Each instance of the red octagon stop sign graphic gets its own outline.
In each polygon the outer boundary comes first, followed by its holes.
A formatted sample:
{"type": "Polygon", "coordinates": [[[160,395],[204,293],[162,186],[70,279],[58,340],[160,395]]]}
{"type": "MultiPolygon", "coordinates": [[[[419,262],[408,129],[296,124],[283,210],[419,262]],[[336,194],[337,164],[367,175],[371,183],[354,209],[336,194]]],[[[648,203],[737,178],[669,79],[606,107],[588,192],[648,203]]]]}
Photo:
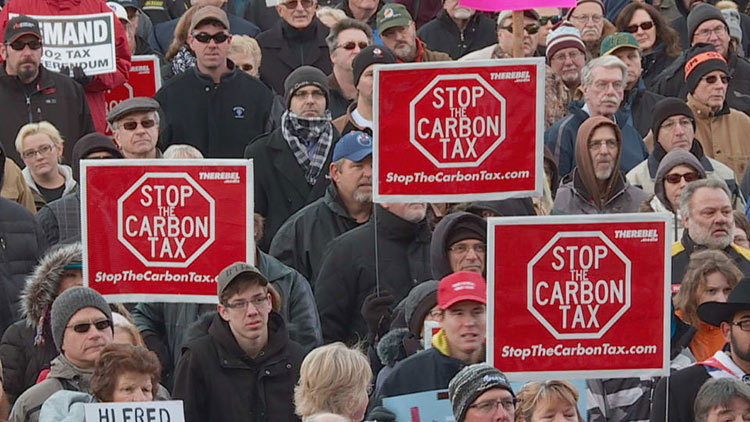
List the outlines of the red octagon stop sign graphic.
{"type": "Polygon", "coordinates": [[[505,138],[506,111],[504,98],[481,76],[477,74],[437,75],[410,103],[410,142],[438,168],[467,167],[478,167],[500,144],[505,138]]]}
{"type": "Polygon", "coordinates": [[[527,308],[546,328],[557,339],[599,339],[629,309],[631,301],[631,261],[601,232],[559,232],[530,261],[527,268],[527,308]]]}
{"type": "Polygon", "coordinates": [[[215,201],[188,173],[146,173],[127,190],[118,200],[117,218],[118,224],[118,240],[146,266],[157,266],[181,268],[187,267],[207,248],[213,243],[215,236],[215,201]]]}

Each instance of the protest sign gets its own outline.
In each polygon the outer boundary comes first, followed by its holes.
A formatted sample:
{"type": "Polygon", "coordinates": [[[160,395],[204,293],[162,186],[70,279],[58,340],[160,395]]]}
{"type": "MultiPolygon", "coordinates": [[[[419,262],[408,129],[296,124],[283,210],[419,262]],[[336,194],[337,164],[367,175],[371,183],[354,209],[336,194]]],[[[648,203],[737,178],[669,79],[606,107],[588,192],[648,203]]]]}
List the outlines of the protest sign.
{"type": "Polygon", "coordinates": [[[664,213],[493,218],[488,220],[488,258],[488,360],[513,380],[528,380],[654,376],[668,375],[670,324],[670,217],[664,213]],[[525,247],[519,248],[517,242],[522,239],[525,247]]]}
{"type": "Polygon", "coordinates": [[[500,199],[514,197],[541,196],[543,183],[544,63],[541,58],[486,61],[444,62],[387,65],[375,67],[374,102],[373,197],[376,202],[455,202],[500,199]]]}
{"type": "Polygon", "coordinates": [[[576,7],[578,1],[574,0],[488,0],[460,0],[460,5],[466,7],[486,11],[519,10],[526,10],[530,9],[548,7],[565,8],[576,7]]]}
{"type": "Polygon", "coordinates": [[[254,262],[252,185],[252,160],[149,160],[129,159],[125,160],[82,160],[81,165],[81,220],[84,264],[83,269],[84,283],[113,301],[126,302],[144,301],[217,303],[216,277],[223,268],[236,261],[254,262]]]}
{"type": "Polygon", "coordinates": [[[128,402],[88,403],[84,404],[85,422],[184,422],[183,402],[180,400],[168,401],[128,402]]]}
{"type": "MultiPolygon", "coordinates": [[[[132,57],[130,70],[128,79],[124,84],[105,92],[105,101],[106,113],[108,114],[111,109],[121,102],[134,97],[153,97],[161,86],[161,79],[159,61],[157,56],[153,55],[137,55],[132,57]]],[[[108,122],[106,132],[107,135],[112,135],[112,128],[108,122]]]]}
{"type": "Polygon", "coordinates": [[[395,421],[400,422],[414,422],[431,421],[450,422],[455,420],[452,409],[447,390],[435,390],[430,391],[383,398],[383,406],[395,414],[395,421]]]}
{"type": "MultiPolygon", "coordinates": [[[[28,15],[39,21],[43,39],[43,54],[41,60],[41,64],[50,71],[59,72],[62,67],[66,66],[70,67],[77,66],[81,67],[87,76],[111,73],[116,71],[115,33],[114,13],[110,12],[79,15],[28,15]]],[[[11,13],[11,18],[19,15],[11,13]]]]}

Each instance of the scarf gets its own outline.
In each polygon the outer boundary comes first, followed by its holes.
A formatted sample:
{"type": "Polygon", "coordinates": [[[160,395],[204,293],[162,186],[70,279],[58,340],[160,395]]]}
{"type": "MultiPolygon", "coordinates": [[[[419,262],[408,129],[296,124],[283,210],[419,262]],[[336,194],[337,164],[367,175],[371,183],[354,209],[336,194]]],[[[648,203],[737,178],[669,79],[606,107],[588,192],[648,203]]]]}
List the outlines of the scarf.
{"type": "Polygon", "coordinates": [[[298,163],[305,173],[305,178],[308,184],[315,185],[319,174],[325,162],[331,147],[333,134],[332,118],[330,112],[326,110],[325,117],[305,117],[299,116],[289,111],[283,113],[281,126],[282,134],[295,156],[298,163]],[[304,144],[303,140],[314,143],[312,153],[308,153],[308,149],[304,144]]]}
{"type": "Polygon", "coordinates": [[[183,72],[187,69],[191,67],[195,66],[196,61],[196,57],[194,55],[186,45],[180,47],[177,53],[172,60],[172,69],[175,75],[179,74],[183,72]]]}
{"type": "Polygon", "coordinates": [[[721,350],[718,350],[713,356],[706,360],[697,364],[704,366],[709,376],[713,378],[737,378],[747,383],[747,377],[743,370],[732,361],[731,357],[721,350]]]}

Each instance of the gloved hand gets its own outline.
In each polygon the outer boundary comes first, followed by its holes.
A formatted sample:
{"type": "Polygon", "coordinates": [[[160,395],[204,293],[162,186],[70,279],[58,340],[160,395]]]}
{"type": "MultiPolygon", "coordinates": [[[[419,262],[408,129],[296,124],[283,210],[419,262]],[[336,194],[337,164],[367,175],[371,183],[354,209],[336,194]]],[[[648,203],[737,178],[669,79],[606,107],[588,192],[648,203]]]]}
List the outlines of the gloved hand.
{"type": "Polygon", "coordinates": [[[83,86],[87,85],[93,80],[93,76],[87,76],[81,66],[73,66],[72,68],[68,66],[64,66],[60,68],[60,73],[70,77],[77,82],[83,86]],[[72,70],[72,75],[70,74],[72,70]]]}
{"type": "Polygon", "coordinates": [[[397,416],[392,412],[384,407],[380,406],[375,406],[370,412],[365,419],[365,422],[395,422],[397,416]]]}
{"type": "Polygon", "coordinates": [[[377,336],[378,338],[387,333],[390,328],[392,311],[392,307],[396,299],[386,291],[381,291],[379,295],[375,292],[366,297],[361,309],[361,313],[367,324],[369,331],[377,336]]]}

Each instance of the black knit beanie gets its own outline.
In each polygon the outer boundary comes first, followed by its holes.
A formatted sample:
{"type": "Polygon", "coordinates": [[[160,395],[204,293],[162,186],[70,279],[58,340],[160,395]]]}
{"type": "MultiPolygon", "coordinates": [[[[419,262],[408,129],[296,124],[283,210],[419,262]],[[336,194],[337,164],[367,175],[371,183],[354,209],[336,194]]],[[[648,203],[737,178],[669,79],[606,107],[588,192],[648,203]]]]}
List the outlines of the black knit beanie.
{"type": "Polygon", "coordinates": [[[381,45],[370,45],[358,53],[353,60],[352,64],[353,72],[353,78],[354,86],[357,86],[363,72],[372,64],[391,64],[396,63],[396,57],[390,49],[381,45]]]}
{"type": "Polygon", "coordinates": [[[726,62],[722,55],[715,51],[711,45],[705,44],[700,48],[690,54],[684,67],[685,79],[687,91],[692,94],[703,76],[713,71],[718,70],[722,71],[728,75],[729,70],[726,62]]]}
{"type": "Polygon", "coordinates": [[[685,101],[674,97],[668,97],[657,102],[653,109],[652,114],[653,115],[651,128],[655,142],[658,142],[658,138],[659,130],[663,122],[672,116],[681,115],[688,117],[691,120],[694,132],[696,128],[695,118],[693,112],[687,105],[685,101]]]}

